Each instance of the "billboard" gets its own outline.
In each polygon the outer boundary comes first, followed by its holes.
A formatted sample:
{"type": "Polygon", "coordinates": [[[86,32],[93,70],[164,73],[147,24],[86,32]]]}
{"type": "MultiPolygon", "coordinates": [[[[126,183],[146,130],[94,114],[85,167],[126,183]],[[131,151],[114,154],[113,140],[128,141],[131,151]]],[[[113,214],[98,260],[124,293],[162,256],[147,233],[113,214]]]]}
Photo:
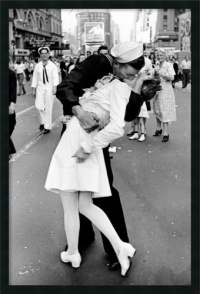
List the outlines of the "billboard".
{"type": "Polygon", "coordinates": [[[187,12],[179,16],[179,28],[180,36],[179,34],[180,40],[180,49],[183,51],[189,51],[191,50],[190,46],[191,48],[191,12],[187,12]]]}
{"type": "Polygon", "coordinates": [[[84,26],[85,34],[85,43],[104,43],[105,38],[104,29],[104,23],[102,22],[85,22],[84,26]]]}

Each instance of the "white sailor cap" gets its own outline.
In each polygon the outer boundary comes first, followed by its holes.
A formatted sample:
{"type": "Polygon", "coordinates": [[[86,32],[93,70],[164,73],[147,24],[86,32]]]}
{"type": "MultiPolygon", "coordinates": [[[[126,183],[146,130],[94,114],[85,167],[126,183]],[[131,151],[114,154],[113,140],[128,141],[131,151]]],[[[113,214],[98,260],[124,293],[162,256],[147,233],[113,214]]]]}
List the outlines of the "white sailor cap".
{"type": "Polygon", "coordinates": [[[116,45],[111,49],[111,55],[115,58],[117,62],[122,63],[127,63],[132,61],[143,55],[143,43],[138,43],[130,41],[126,41],[116,45]]]}
{"type": "Polygon", "coordinates": [[[44,49],[47,50],[49,54],[50,52],[50,48],[46,46],[42,46],[44,47],[40,47],[38,50],[39,55],[41,51],[42,50],[44,49]]]}

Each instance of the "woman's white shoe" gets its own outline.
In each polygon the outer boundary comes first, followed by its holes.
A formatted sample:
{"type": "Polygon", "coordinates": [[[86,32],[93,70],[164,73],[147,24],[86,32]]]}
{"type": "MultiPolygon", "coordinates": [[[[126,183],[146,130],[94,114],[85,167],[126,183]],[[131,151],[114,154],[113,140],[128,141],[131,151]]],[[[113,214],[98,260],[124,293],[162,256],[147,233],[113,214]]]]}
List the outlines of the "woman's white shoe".
{"type": "Polygon", "coordinates": [[[130,136],[129,139],[131,140],[135,140],[139,138],[139,134],[137,132],[132,135],[134,136],[130,136]]]}
{"type": "Polygon", "coordinates": [[[72,267],[76,268],[80,267],[81,259],[81,257],[79,253],[78,252],[72,255],[69,255],[67,251],[62,251],[64,252],[61,252],[60,256],[61,260],[65,263],[71,262],[72,266],[72,267]]]}
{"type": "Polygon", "coordinates": [[[138,140],[140,142],[141,142],[145,141],[146,137],[144,133],[143,132],[138,140]]]}
{"type": "Polygon", "coordinates": [[[118,257],[119,262],[121,266],[121,275],[125,277],[131,265],[131,261],[130,258],[134,256],[136,252],[136,250],[131,244],[123,242],[121,246],[120,251],[118,257]]]}

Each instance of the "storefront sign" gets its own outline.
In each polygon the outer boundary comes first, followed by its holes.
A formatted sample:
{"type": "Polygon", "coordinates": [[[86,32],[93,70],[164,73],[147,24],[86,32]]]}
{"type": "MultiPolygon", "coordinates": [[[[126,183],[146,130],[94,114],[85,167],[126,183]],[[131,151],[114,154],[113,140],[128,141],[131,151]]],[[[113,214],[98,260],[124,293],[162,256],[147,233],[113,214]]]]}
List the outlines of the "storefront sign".
{"type": "Polygon", "coordinates": [[[167,53],[165,54],[169,54],[174,52],[175,51],[175,47],[157,47],[156,50],[163,50],[163,51],[167,53]]]}
{"type": "Polygon", "coordinates": [[[15,56],[29,56],[30,54],[30,50],[24,49],[15,49],[15,56]]]}
{"type": "Polygon", "coordinates": [[[104,23],[102,22],[87,22],[84,24],[85,34],[85,42],[88,43],[104,43],[104,38],[105,40],[104,33],[104,23]]]}
{"type": "Polygon", "coordinates": [[[38,40],[34,40],[36,41],[32,41],[26,42],[26,48],[28,48],[32,49],[44,46],[53,47],[59,47],[59,42],[57,41],[48,41],[38,40]]]}

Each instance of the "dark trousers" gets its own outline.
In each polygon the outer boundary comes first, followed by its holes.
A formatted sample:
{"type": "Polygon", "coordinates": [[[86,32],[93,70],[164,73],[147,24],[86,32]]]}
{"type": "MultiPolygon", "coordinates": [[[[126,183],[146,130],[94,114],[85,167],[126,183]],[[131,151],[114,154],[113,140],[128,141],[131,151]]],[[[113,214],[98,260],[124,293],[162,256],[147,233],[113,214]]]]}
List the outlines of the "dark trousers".
{"type": "Polygon", "coordinates": [[[30,79],[30,74],[28,69],[25,69],[26,81],[29,81],[30,79]]]}
{"type": "Polygon", "coordinates": [[[175,83],[179,81],[178,74],[175,74],[174,76],[174,80],[171,82],[172,84],[173,89],[175,87],[175,83]]]}
{"type": "Polygon", "coordinates": [[[14,130],[16,123],[16,115],[14,112],[13,114],[9,114],[9,155],[16,153],[16,152],[13,142],[11,138],[11,136],[14,130]]]}
{"type": "Polygon", "coordinates": [[[23,82],[24,80],[24,76],[22,72],[21,74],[17,74],[17,78],[19,86],[19,91],[18,95],[22,95],[26,93],[23,82]]]}
{"type": "Polygon", "coordinates": [[[182,87],[185,88],[190,81],[190,70],[188,69],[183,69],[182,71],[183,75],[183,79],[182,83],[183,83],[182,87]]]}
{"type": "MultiPolygon", "coordinates": [[[[111,189],[112,195],[111,197],[93,198],[94,204],[101,208],[105,212],[119,236],[124,242],[129,242],[124,216],[120,199],[118,191],[113,187],[113,176],[108,148],[108,147],[103,149],[104,158],[108,176],[109,181],[111,189]]],[[[84,244],[93,239],[94,239],[94,231],[91,222],[84,216],[80,213],[80,224],[79,245],[84,244]]],[[[115,255],[114,249],[107,238],[102,234],[101,234],[105,252],[110,255],[115,255]]],[[[62,135],[66,128],[66,124],[63,124],[63,128],[61,134],[62,135]]]]}

